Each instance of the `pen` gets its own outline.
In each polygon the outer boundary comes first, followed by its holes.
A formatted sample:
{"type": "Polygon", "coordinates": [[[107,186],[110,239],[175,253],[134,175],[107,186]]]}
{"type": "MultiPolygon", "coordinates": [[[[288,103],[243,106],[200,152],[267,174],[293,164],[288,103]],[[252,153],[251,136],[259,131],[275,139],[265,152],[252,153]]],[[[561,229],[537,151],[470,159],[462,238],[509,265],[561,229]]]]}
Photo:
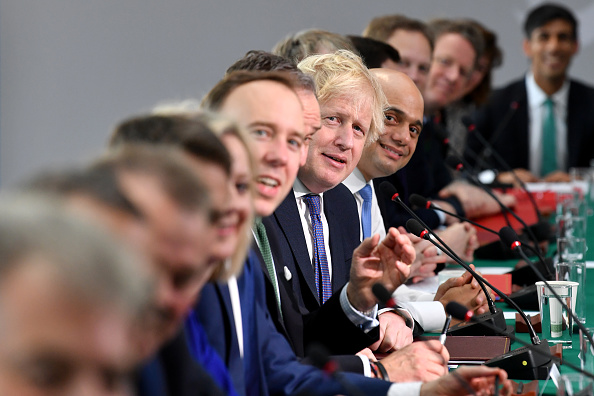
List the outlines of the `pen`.
{"type": "Polygon", "coordinates": [[[448,315],[445,322],[443,329],[439,337],[440,342],[443,346],[445,343],[446,339],[447,335],[446,335],[450,324],[451,322],[452,316],[450,315],[448,315]]]}

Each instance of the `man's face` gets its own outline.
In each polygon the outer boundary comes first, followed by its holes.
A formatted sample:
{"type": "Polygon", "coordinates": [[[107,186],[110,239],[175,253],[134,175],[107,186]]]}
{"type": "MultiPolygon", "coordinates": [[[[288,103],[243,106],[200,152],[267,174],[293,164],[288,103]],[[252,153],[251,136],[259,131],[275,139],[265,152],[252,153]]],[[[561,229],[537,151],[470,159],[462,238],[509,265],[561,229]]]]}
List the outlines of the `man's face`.
{"type": "Polygon", "coordinates": [[[381,136],[379,140],[364,148],[358,167],[367,181],[379,177],[391,175],[406,165],[414,153],[422,127],[423,113],[423,97],[411,79],[403,73],[382,69],[373,69],[372,71],[382,86],[388,101],[388,106],[385,110],[385,132],[381,136]]]}
{"type": "Polygon", "coordinates": [[[159,323],[157,334],[158,341],[163,342],[173,336],[180,328],[185,317],[196,301],[199,292],[211,275],[215,266],[211,259],[211,250],[217,236],[206,212],[182,210],[167,196],[156,178],[148,175],[127,173],[121,173],[120,178],[122,189],[126,195],[144,215],[151,234],[150,254],[152,259],[153,271],[157,280],[156,295],[156,312],[159,323]]]}
{"type": "Polygon", "coordinates": [[[255,178],[256,186],[254,203],[256,214],[263,217],[271,215],[285,198],[292,187],[303,156],[305,142],[304,114],[298,97],[292,90],[278,82],[262,80],[250,82],[239,87],[229,94],[220,109],[221,113],[228,116],[237,122],[249,132],[252,139],[252,147],[257,166],[255,178]]]}
{"type": "Polygon", "coordinates": [[[329,100],[328,103],[321,103],[322,127],[313,137],[310,143],[306,163],[299,170],[299,178],[312,193],[321,193],[334,187],[340,183],[353,171],[360,159],[372,119],[372,93],[370,87],[363,87],[354,95],[347,95],[329,100]]]}
{"type": "Polygon", "coordinates": [[[301,89],[296,92],[302,104],[304,119],[305,135],[304,144],[302,148],[302,155],[300,165],[301,166],[305,163],[307,156],[309,142],[310,142],[313,136],[321,127],[321,116],[319,103],[314,93],[306,90],[301,89]]]}
{"type": "Polygon", "coordinates": [[[561,19],[556,19],[540,27],[533,30],[529,40],[524,40],[523,48],[526,56],[530,58],[532,63],[532,70],[537,81],[546,80],[557,80],[565,78],[566,73],[572,58],[576,53],[578,49],[578,44],[574,37],[572,27],[570,23],[561,19]]]}
{"type": "Polygon", "coordinates": [[[434,111],[444,107],[463,97],[467,83],[473,71],[476,54],[471,44],[459,34],[455,33],[446,33],[437,38],[431,67],[426,87],[424,91],[425,106],[429,111],[434,111]]]}
{"type": "Polygon", "coordinates": [[[422,33],[413,31],[399,29],[394,31],[392,35],[385,41],[398,50],[401,60],[397,65],[396,70],[403,72],[410,77],[422,92],[425,87],[431,64],[431,48],[428,40],[422,33]]]}
{"type": "Polygon", "coordinates": [[[215,163],[199,159],[195,155],[188,154],[189,162],[207,188],[209,192],[211,203],[211,210],[215,219],[214,229],[216,230],[216,237],[214,243],[211,247],[211,253],[210,260],[213,262],[219,262],[226,259],[231,256],[236,247],[234,237],[239,221],[237,214],[231,207],[230,199],[233,187],[230,178],[222,167],[215,163]]]}
{"type": "Polygon", "coordinates": [[[29,396],[130,395],[127,375],[133,367],[135,354],[131,334],[132,325],[130,318],[119,312],[116,307],[104,306],[87,302],[75,293],[64,288],[54,270],[41,257],[27,259],[0,281],[0,394],[29,396]]]}

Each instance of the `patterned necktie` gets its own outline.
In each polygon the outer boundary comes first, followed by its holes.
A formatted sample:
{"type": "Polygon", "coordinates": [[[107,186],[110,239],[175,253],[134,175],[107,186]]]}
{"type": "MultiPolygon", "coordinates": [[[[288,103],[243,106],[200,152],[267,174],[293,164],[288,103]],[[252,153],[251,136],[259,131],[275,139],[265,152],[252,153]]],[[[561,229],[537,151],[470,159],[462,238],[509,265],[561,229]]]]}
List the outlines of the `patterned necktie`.
{"type": "Polygon", "coordinates": [[[555,108],[555,103],[549,96],[544,103],[543,119],[542,140],[541,174],[542,178],[543,177],[557,169],[556,146],[556,131],[555,108]]]}
{"type": "Polygon", "coordinates": [[[304,198],[310,212],[314,240],[313,253],[314,268],[315,278],[315,282],[319,297],[322,304],[328,300],[332,293],[331,283],[325,246],[324,242],[323,227],[321,219],[321,204],[319,195],[307,195],[304,198]]]}
{"type": "Polygon", "coordinates": [[[261,253],[263,258],[266,265],[267,270],[272,282],[276,300],[279,312],[282,319],[282,312],[280,300],[280,297],[277,280],[274,264],[272,258],[271,250],[265,227],[260,219],[255,222],[256,234],[261,253]]]}
{"type": "Polygon", "coordinates": [[[370,185],[366,184],[359,192],[363,200],[362,206],[361,217],[361,222],[363,234],[363,239],[368,238],[371,234],[371,217],[372,195],[372,190],[370,185]]]}

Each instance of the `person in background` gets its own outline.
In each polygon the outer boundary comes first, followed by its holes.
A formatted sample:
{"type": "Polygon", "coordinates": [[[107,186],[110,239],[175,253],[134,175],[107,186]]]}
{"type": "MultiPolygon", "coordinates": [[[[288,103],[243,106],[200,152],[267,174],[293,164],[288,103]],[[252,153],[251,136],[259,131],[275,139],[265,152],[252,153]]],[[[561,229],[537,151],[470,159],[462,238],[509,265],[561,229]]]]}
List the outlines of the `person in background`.
{"type": "Polygon", "coordinates": [[[140,360],[135,346],[139,330],[152,296],[149,277],[142,270],[142,259],[107,233],[101,225],[67,209],[64,205],[40,194],[13,194],[0,197],[0,304],[0,395],[80,395],[84,394],[117,396],[132,395],[130,373],[140,360]]]}
{"type": "MultiPolygon", "coordinates": [[[[492,144],[494,148],[524,182],[545,181],[569,181],[568,169],[572,167],[588,167],[594,155],[594,115],[590,105],[594,100],[594,88],[569,78],[569,67],[579,48],[578,24],[574,15],[563,5],[548,3],[536,7],[529,12],[524,23],[523,51],[530,61],[529,69],[525,76],[494,92],[488,102],[475,116],[477,130],[492,144]]],[[[498,181],[506,183],[515,183],[514,177],[489,155],[485,155],[485,149],[475,136],[469,134],[466,157],[474,164],[470,151],[479,154],[479,159],[489,161],[485,167],[499,170],[498,181]]]]}

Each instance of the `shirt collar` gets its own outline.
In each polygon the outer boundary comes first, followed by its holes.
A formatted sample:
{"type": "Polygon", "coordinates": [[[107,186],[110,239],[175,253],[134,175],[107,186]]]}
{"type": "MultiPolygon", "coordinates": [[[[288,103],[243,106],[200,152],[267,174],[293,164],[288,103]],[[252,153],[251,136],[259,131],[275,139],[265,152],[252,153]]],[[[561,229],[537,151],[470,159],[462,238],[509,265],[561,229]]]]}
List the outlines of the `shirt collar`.
{"type": "MultiPolygon", "coordinates": [[[[538,85],[535,80],[532,72],[529,72],[526,76],[526,83],[529,105],[532,108],[542,106],[548,96],[538,85]]],[[[567,78],[561,88],[551,96],[551,98],[557,106],[567,107],[569,88],[569,82],[567,78]]]]}
{"type": "MultiPolygon", "coordinates": [[[[312,192],[301,182],[299,178],[296,178],[293,187],[295,198],[300,198],[306,195],[312,194],[312,192]]],[[[319,194],[320,196],[323,194],[319,194]]]]}
{"type": "Polygon", "coordinates": [[[357,192],[367,184],[368,184],[360,170],[356,166],[354,170],[343,182],[343,183],[353,194],[357,192]]]}

